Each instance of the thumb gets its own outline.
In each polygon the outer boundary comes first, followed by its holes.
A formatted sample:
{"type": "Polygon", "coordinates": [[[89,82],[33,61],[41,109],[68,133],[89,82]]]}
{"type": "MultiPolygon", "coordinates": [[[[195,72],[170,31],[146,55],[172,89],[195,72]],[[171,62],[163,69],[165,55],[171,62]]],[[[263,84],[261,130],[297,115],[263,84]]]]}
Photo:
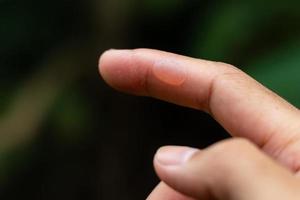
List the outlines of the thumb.
{"type": "Polygon", "coordinates": [[[220,142],[204,150],[200,150],[187,147],[180,147],[170,146],[159,149],[154,159],[154,165],[157,173],[162,181],[177,191],[188,196],[198,199],[210,199],[231,200],[236,199],[241,200],[280,199],[300,199],[300,186],[293,174],[286,169],[278,165],[249,142],[247,140],[234,138],[220,142]]]}

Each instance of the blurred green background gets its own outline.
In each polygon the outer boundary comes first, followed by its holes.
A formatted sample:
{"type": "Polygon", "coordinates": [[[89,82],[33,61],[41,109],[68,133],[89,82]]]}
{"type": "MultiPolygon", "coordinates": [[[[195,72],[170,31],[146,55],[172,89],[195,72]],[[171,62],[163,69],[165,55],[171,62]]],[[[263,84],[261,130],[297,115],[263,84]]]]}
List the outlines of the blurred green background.
{"type": "Polygon", "coordinates": [[[107,200],[124,199],[144,199],[158,181],[152,169],[152,156],[159,145],[176,144],[204,147],[228,135],[212,118],[203,113],[157,101],[149,98],[135,97],[119,93],[109,88],[98,75],[97,64],[99,55],[105,50],[111,48],[131,48],[142,47],[159,49],[196,57],[227,62],[239,67],[295,105],[300,107],[300,5],[299,1],[249,0],[224,1],[208,0],[42,0],[0,0],[0,170],[0,199],[7,199],[103,199],[107,200]]]}

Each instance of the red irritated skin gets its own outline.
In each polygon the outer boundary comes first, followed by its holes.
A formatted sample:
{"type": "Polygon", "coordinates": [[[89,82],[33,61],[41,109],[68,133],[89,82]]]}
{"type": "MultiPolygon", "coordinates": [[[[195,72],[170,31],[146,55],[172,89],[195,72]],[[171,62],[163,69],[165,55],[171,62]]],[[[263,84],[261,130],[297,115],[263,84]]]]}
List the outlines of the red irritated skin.
{"type": "Polygon", "coordinates": [[[300,189],[298,181],[295,177],[300,168],[300,111],[238,69],[228,64],[197,59],[155,50],[143,49],[135,50],[111,50],[106,52],[101,56],[99,64],[100,74],[108,84],[119,90],[137,95],[151,96],[159,99],[208,112],[233,136],[245,139],[232,139],[220,142],[202,151],[181,147],[166,147],[159,151],[155,157],[154,164],[157,173],[163,182],[154,191],[148,199],[167,200],[172,199],[185,200],[189,198],[198,199],[300,199],[299,193],[300,189]]]}
{"type": "Polygon", "coordinates": [[[155,62],[153,66],[152,71],[153,75],[159,80],[163,82],[168,85],[175,86],[180,86],[186,81],[187,77],[186,69],[185,66],[181,66],[180,63],[177,63],[176,60],[166,59],[164,60],[155,62]]]}

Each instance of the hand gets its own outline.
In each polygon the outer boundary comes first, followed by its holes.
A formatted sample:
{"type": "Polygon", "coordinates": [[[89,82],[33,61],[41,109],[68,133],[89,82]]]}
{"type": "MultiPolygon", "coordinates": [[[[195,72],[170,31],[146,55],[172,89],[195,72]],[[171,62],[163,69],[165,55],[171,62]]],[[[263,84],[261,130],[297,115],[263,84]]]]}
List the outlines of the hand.
{"type": "Polygon", "coordinates": [[[104,53],[101,57],[99,66],[101,75],[108,84],[119,90],[139,95],[150,96],[167,101],[205,111],[212,115],[235,138],[219,142],[206,149],[201,150],[185,147],[164,147],[159,150],[154,159],[154,165],[157,173],[162,181],[150,195],[147,200],[175,200],[208,199],[233,200],[300,199],[300,182],[296,177],[300,175],[300,111],[238,69],[225,63],[214,62],[191,58],[154,50],[140,49],[137,50],[111,50],[104,53]]]}

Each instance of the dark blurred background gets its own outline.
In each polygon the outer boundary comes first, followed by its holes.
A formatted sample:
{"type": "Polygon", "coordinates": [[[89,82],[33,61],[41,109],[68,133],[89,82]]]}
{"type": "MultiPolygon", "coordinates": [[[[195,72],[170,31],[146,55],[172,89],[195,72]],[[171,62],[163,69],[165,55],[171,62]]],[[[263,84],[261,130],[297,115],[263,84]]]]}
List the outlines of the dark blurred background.
{"type": "Polygon", "coordinates": [[[64,200],[71,199],[110,200],[121,199],[125,200],[144,199],[158,181],[152,169],[152,158],[157,148],[166,144],[188,145],[202,148],[228,136],[226,132],[210,117],[204,113],[143,97],[135,97],[119,93],[106,86],[98,74],[97,68],[98,58],[103,51],[110,48],[131,48],[142,47],[159,49],[196,57],[226,62],[236,65],[284,97],[295,105],[300,107],[300,1],[248,0],[224,1],[208,0],[28,0],[0,0],[0,199],[49,199],[64,200]]]}

